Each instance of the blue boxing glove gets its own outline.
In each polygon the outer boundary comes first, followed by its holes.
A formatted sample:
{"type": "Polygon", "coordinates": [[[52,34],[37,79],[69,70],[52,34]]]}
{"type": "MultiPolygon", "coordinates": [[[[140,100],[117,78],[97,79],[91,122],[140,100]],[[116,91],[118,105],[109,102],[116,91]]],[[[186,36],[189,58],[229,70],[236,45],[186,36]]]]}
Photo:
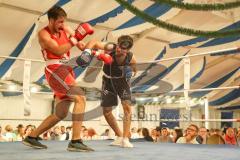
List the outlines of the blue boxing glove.
{"type": "Polygon", "coordinates": [[[90,49],[86,49],[86,51],[85,49],[79,57],[78,55],[78,58],[76,60],[77,65],[82,66],[80,67],[85,67],[90,64],[91,61],[93,57],[91,53],[91,50],[90,49]]]}

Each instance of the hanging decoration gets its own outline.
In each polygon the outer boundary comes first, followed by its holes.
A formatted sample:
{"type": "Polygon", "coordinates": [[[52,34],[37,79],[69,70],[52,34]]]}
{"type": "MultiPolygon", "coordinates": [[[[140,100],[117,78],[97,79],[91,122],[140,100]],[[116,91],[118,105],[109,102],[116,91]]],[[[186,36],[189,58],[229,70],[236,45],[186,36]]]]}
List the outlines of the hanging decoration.
{"type": "Polygon", "coordinates": [[[156,18],[149,15],[135,7],[124,0],[114,0],[117,2],[135,15],[140,17],[147,22],[151,23],[154,25],[167,30],[170,31],[191,36],[195,36],[212,38],[234,36],[236,36],[240,34],[240,29],[229,30],[223,31],[209,31],[197,30],[189,28],[182,27],[172,24],[156,19],[156,18]]]}
{"type": "Polygon", "coordinates": [[[172,7],[183,9],[190,10],[207,11],[217,11],[222,10],[233,9],[239,7],[240,7],[240,1],[238,0],[237,0],[233,2],[220,3],[204,4],[188,3],[181,2],[170,0],[153,0],[160,4],[167,4],[171,6],[172,7]]]}

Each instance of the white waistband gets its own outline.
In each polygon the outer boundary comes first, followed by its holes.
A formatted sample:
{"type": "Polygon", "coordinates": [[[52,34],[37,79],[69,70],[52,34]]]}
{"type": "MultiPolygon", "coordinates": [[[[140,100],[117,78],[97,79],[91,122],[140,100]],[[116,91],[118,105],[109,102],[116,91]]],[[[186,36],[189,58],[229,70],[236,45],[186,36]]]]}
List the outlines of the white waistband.
{"type": "Polygon", "coordinates": [[[47,60],[46,62],[46,66],[57,64],[65,64],[70,60],[64,59],[50,59],[52,60],[47,60]]]}
{"type": "Polygon", "coordinates": [[[103,72],[103,76],[110,79],[116,79],[123,78],[123,76],[119,77],[110,76],[103,72]]]}

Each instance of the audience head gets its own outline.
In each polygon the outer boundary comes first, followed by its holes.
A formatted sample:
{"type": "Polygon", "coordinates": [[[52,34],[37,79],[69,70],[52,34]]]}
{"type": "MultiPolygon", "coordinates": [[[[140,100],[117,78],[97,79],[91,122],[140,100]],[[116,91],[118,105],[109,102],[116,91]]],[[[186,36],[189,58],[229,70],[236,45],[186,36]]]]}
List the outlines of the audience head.
{"type": "Polygon", "coordinates": [[[207,129],[204,127],[200,127],[199,130],[198,135],[200,135],[202,137],[206,137],[207,135],[207,129]]]}
{"type": "Polygon", "coordinates": [[[176,142],[178,139],[179,138],[183,136],[183,132],[182,129],[176,128],[178,129],[174,129],[173,134],[173,140],[176,144],[176,142]]]}
{"type": "Polygon", "coordinates": [[[142,128],[142,133],[143,137],[151,136],[149,134],[149,130],[146,128],[142,128]]]}
{"type": "Polygon", "coordinates": [[[134,126],[131,130],[132,133],[137,133],[137,128],[135,127],[134,126]]]}
{"type": "Polygon", "coordinates": [[[195,137],[197,136],[199,130],[197,126],[194,124],[193,124],[189,125],[189,127],[187,129],[187,133],[186,133],[188,136],[195,137]]]}
{"type": "Polygon", "coordinates": [[[157,126],[159,127],[156,127],[156,131],[157,133],[156,132],[157,137],[160,137],[161,135],[161,127],[157,126]]]}
{"type": "Polygon", "coordinates": [[[240,126],[237,130],[237,136],[240,137],[240,126]]]}
{"type": "Polygon", "coordinates": [[[13,129],[11,125],[6,125],[5,127],[5,131],[8,132],[13,132],[13,129]]]}
{"type": "Polygon", "coordinates": [[[61,126],[60,129],[62,133],[65,133],[66,129],[65,130],[65,126],[61,126]]]}
{"type": "Polygon", "coordinates": [[[92,137],[98,134],[96,132],[93,128],[89,128],[88,131],[88,136],[92,137]]]}
{"type": "Polygon", "coordinates": [[[24,130],[25,130],[23,125],[21,124],[20,123],[17,127],[17,132],[20,134],[24,134],[24,130]]]}
{"type": "Polygon", "coordinates": [[[25,134],[26,136],[30,134],[33,130],[33,129],[32,125],[27,125],[25,129],[25,134]]]}
{"type": "Polygon", "coordinates": [[[230,127],[226,129],[226,135],[231,138],[234,138],[235,136],[234,129],[231,127],[230,127]]]}
{"type": "Polygon", "coordinates": [[[164,128],[161,129],[161,134],[162,136],[167,137],[169,134],[168,129],[164,127],[164,128]]]}
{"type": "Polygon", "coordinates": [[[106,128],[105,133],[109,133],[110,131],[111,130],[107,129],[106,128]]]}
{"type": "Polygon", "coordinates": [[[156,137],[157,133],[156,129],[152,129],[151,131],[151,135],[152,137],[156,137]]]}

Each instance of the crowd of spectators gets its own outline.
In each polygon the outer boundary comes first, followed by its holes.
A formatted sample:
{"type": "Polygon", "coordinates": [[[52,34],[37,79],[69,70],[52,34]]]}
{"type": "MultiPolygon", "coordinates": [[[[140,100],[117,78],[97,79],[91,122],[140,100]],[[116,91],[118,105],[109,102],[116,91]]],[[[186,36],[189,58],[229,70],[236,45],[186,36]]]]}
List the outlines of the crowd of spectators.
{"type": "MultiPolygon", "coordinates": [[[[133,127],[131,130],[131,135],[129,135],[132,141],[144,141],[160,143],[177,143],[200,144],[223,144],[240,146],[240,128],[234,128],[230,127],[222,129],[207,129],[204,127],[199,127],[191,123],[186,129],[183,129],[176,127],[174,129],[170,129],[166,127],[146,128],[139,128],[133,127]]],[[[6,142],[21,141],[33,131],[36,127],[33,125],[22,126],[24,125],[20,124],[14,128],[10,125],[6,125],[3,129],[0,125],[0,142],[6,142]]],[[[70,140],[72,132],[72,127],[70,126],[64,127],[66,126],[54,126],[54,127],[42,134],[39,138],[41,140],[57,140],[61,141],[66,140],[70,140]]],[[[83,126],[81,129],[81,135],[83,140],[99,140],[114,139],[114,135],[111,135],[111,129],[106,129],[103,133],[99,133],[90,127],[83,126]]]]}

